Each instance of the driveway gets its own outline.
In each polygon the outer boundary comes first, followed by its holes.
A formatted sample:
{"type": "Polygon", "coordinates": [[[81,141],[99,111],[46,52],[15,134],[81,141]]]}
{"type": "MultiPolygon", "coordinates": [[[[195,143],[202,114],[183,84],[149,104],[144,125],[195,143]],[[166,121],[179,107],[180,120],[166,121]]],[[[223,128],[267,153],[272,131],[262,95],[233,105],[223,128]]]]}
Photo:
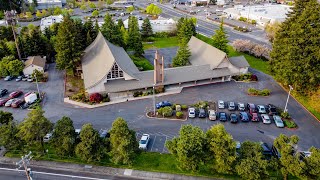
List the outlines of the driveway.
{"type": "MultiPolygon", "coordinates": [[[[40,84],[40,91],[44,91],[47,95],[44,104],[45,116],[53,122],[55,122],[63,116],[69,116],[74,122],[75,127],[79,128],[86,123],[91,123],[97,129],[106,129],[111,128],[112,122],[118,117],[123,117],[127,122],[130,128],[134,129],[137,133],[137,139],[143,133],[147,133],[151,135],[151,141],[155,143],[150,145],[149,150],[161,152],[167,152],[163,145],[166,140],[171,139],[178,134],[181,125],[190,124],[198,126],[205,130],[209,129],[213,125],[221,122],[217,121],[208,121],[204,119],[190,119],[185,122],[164,120],[150,119],[145,116],[148,109],[152,109],[152,99],[139,100],[92,109],[87,109],[69,105],[63,103],[63,73],[55,69],[54,64],[51,64],[49,70],[49,82],[40,84]]],[[[259,72],[252,70],[258,75],[259,81],[255,83],[240,83],[232,82],[220,83],[189,88],[186,88],[179,94],[164,96],[156,99],[157,102],[163,100],[168,100],[172,102],[186,104],[192,104],[200,100],[215,101],[219,100],[261,104],[271,103],[277,106],[284,108],[285,102],[288,94],[269,76],[259,72]],[[267,88],[272,91],[270,97],[254,97],[246,95],[246,91],[248,87],[263,88],[267,88]]],[[[320,148],[320,123],[314,118],[291,97],[288,106],[288,111],[295,120],[299,127],[297,130],[279,129],[274,124],[266,125],[261,123],[244,123],[232,124],[229,122],[223,123],[227,131],[232,134],[235,140],[242,141],[249,140],[266,142],[270,144],[281,133],[288,135],[296,134],[300,137],[299,148],[305,150],[312,146],[320,148]]],[[[21,122],[29,111],[18,109],[6,108],[0,107],[1,110],[13,112],[15,119],[21,122]]],[[[8,87],[7,83],[0,79],[0,87],[8,87]]],[[[29,83],[30,89],[35,88],[35,83],[29,83]]]]}

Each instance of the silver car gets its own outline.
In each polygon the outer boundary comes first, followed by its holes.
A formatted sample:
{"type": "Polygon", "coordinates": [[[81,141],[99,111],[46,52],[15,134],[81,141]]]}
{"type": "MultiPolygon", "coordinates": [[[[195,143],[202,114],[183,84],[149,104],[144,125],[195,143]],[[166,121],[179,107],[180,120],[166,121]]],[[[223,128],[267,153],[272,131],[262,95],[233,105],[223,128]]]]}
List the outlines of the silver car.
{"type": "Polygon", "coordinates": [[[273,118],[275,123],[277,127],[282,128],[284,127],[284,124],[280,116],[274,115],[273,118]]]}
{"type": "Polygon", "coordinates": [[[209,120],[216,120],[217,116],[216,118],[216,112],[213,110],[208,110],[209,118],[209,120]]]}
{"type": "Polygon", "coordinates": [[[262,120],[264,124],[271,124],[271,122],[270,117],[266,114],[261,114],[262,120]]]}
{"type": "Polygon", "coordinates": [[[265,106],[261,105],[257,105],[258,113],[262,114],[266,114],[266,111],[265,106]]]}
{"type": "Polygon", "coordinates": [[[218,102],[218,108],[220,109],[224,109],[225,108],[225,104],[224,101],[220,100],[218,102]]]}

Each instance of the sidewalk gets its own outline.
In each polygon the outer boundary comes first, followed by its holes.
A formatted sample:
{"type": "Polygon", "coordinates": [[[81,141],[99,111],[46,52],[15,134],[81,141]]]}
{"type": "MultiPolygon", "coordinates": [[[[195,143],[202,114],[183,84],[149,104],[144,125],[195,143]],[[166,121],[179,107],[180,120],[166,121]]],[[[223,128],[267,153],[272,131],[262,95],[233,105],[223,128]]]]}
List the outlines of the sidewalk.
{"type": "MultiPolygon", "coordinates": [[[[209,180],[209,178],[207,178],[188,176],[182,175],[172,174],[157,172],[152,172],[136,170],[128,169],[116,168],[100,166],[83,165],[77,164],[59,162],[47,161],[37,161],[33,160],[29,163],[31,167],[38,167],[50,169],[54,170],[75,171],[77,172],[96,173],[108,175],[129,177],[141,179],[166,179],[189,180],[209,180]]],[[[1,157],[0,160],[0,164],[10,164],[10,165],[14,164],[20,160],[21,159],[15,158],[11,158],[1,157]]]]}

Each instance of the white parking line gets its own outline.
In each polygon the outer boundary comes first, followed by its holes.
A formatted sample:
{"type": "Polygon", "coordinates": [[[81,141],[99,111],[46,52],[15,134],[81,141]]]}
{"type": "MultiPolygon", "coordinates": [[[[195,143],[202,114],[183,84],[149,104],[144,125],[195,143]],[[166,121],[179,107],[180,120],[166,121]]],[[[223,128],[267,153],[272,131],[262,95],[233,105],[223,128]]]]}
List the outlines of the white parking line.
{"type": "Polygon", "coordinates": [[[164,143],[164,148],[163,146],[162,154],[165,150],[165,145],[167,140],[167,136],[166,139],[164,143]]]}
{"type": "Polygon", "coordinates": [[[156,139],[156,135],[153,142],[153,143],[150,150],[151,152],[154,145],[156,139]]]}

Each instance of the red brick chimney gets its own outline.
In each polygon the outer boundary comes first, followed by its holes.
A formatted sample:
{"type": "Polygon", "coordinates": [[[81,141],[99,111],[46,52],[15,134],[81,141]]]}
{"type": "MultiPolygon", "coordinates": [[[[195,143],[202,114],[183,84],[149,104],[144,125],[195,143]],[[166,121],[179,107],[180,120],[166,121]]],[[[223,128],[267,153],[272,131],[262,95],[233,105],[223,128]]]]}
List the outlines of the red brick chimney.
{"type": "Polygon", "coordinates": [[[154,62],[154,83],[155,85],[160,84],[162,84],[164,80],[164,60],[162,56],[162,60],[160,60],[160,56],[157,50],[156,50],[154,62]]]}

